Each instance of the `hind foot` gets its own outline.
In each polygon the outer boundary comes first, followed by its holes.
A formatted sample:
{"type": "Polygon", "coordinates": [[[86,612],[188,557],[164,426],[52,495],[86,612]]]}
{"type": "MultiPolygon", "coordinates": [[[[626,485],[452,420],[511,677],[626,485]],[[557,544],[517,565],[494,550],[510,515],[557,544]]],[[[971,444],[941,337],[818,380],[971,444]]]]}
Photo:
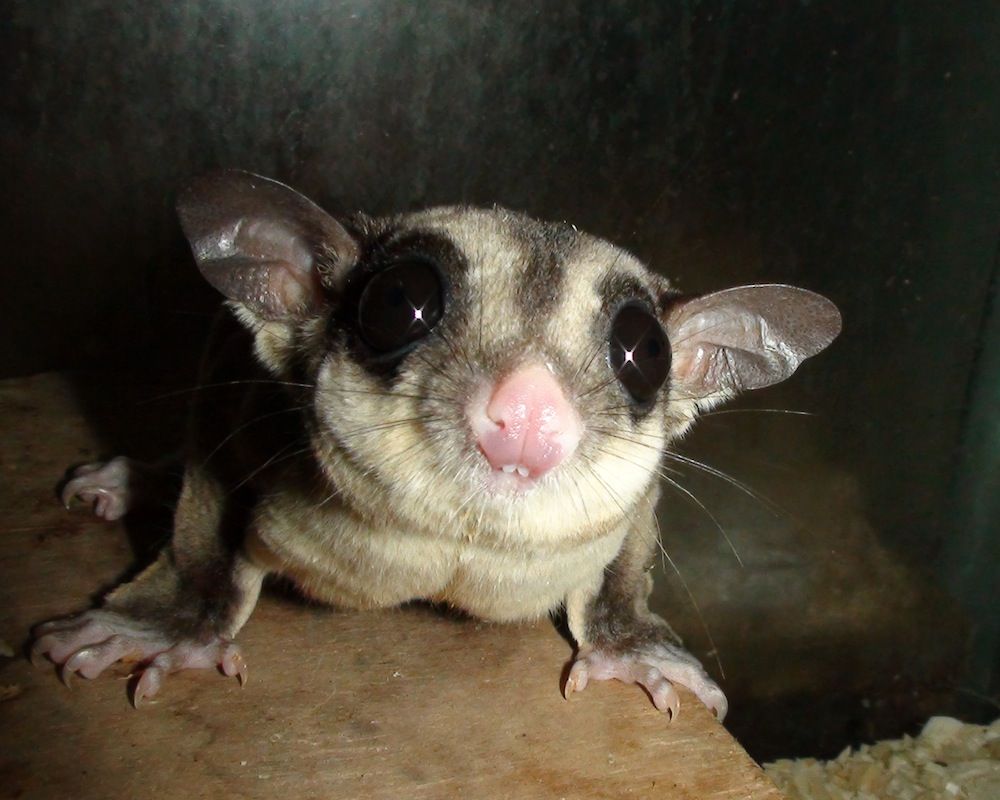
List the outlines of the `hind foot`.
{"type": "Polygon", "coordinates": [[[118,613],[98,609],[41,624],[34,629],[35,640],[31,648],[31,659],[36,665],[44,655],[61,667],[62,680],[68,685],[75,674],[92,680],[115,662],[138,662],[140,666],[133,696],[135,706],[157,694],[166,675],[183,669],[218,668],[227,676],[237,676],[242,686],[247,680],[247,666],[241,650],[233,641],[214,635],[195,638],[170,637],[153,627],[118,613]]]}

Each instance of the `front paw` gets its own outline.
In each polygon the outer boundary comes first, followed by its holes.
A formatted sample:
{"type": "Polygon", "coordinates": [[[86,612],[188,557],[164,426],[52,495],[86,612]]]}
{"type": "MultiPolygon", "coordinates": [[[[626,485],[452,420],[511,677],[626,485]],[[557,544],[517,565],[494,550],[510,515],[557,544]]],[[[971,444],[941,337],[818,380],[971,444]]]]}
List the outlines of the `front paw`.
{"type": "Polygon", "coordinates": [[[74,498],[93,504],[94,512],[98,517],[108,521],[113,521],[121,518],[127,513],[132,503],[132,485],[135,469],[131,461],[123,457],[117,457],[106,462],[97,462],[80,466],[73,470],[70,478],[63,486],[60,492],[60,498],[67,509],[74,498]]]}
{"type": "Polygon", "coordinates": [[[667,644],[651,644],[623,653],[614,653],[592,648],[584,648],[577,654],[564,688],[567,699],[575,692],[583,691],[589,681],[615,679],[627,683],[638,683],[648,692],[656,708],[668,714],[671,720],[677,716],[680,706],[680,699],[674,684],[684,686],[693,692],[703,704],[713,711],[720,723],[728,711],[728,703],[722,690],[707,674],[698,660],[684,649],[667,644]]]}
{"type": "Polygon", "coordinates": [[[181,638],[168,636],[154,627],[113,611],[97,609],[72,616],[43,623],[33,630],[35,638],[30,650],[31,660],[37,664],[44,655],[61,667],[62,680],[68,685],[72,676],[79,674],[88,679],[97,678],[106,668],[119,661],[140,663],[139,676],[134,689],[133,702],[136,707],[144,700],[153,697],[159,690],[166,675],[184,669],[217,667],[228,676],[238,676],[242,686],[247,678],[247,666],[239,646],[214,634],[197,638],[181,638]]]}

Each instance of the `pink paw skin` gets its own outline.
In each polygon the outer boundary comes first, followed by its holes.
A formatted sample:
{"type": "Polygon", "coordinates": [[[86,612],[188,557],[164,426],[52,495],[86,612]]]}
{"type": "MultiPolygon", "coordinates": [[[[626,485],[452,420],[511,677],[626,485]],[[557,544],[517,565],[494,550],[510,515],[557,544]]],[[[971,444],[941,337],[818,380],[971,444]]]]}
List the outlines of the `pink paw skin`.
{"type": "Polygon", "coordinates": [[[728,710],[728,703],[722,690],[706,673],[696,658],[682,649],[664,644],[647,646],[636,653],[612,654],[589,648],[582,649],[577,655],[564,687],[564,695],[568,700],[573,693],[583,691],[591,680],[603,680],[616,679],[625,683],[637,683],[648,692],[656,708],[667,714],[671,721],[676,718],[680,708],[680,698],[674,684],[683,686],[693,692],[704,705],[710,709],[721,723],[728,710]]]}
{"type": "Polygon", "coordinates": [[[59,497],[67,510],[74,498],[93,504],[95,515],[109,521],[114,521],[124,516],[130,508],[130,475],[133,471],[130,461],[123,457],[118,457],[106,462],[98,462],[84,465],[74,469],[72,478],[63,486],[59,497]]]}
{"type": "Polygon", "coordinates": [[[134,687],[133,702],[135,708],[158,693],[167,674],[186,669],[220,669],[226,676],[237,676],[242,687],[248,678],[247,664],[240,647],[232,641],[213,635],[202,640],[186,639],[175,641],[156,630],[116,612],[98,609],[41,624],[34,629],[35,640],[31,647],[30,656],[33,663],[39,666],[44,656],[61,667],[61,678],[68,687],[75,674],[93,680],[115,662],[139,662],[138,679],[134,687]]]}

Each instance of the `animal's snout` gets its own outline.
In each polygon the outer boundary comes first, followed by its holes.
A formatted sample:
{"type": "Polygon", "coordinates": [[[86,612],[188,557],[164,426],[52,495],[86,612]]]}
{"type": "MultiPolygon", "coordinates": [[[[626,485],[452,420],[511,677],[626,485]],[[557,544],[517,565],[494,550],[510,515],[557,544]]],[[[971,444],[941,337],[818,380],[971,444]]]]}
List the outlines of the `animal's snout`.
{"type": "Polygon", "coordinates": [[[550,370],[540,365],[531,365],[519,369],[505,378],[493,388],[492,393],[474,400],[469,410],[470,421],[480,449],[493,469],[506,473],[515,473],[526,479],[538,478],[564,461],[574,452],[580,440],[582,429],[580,418],[550,370]]]}

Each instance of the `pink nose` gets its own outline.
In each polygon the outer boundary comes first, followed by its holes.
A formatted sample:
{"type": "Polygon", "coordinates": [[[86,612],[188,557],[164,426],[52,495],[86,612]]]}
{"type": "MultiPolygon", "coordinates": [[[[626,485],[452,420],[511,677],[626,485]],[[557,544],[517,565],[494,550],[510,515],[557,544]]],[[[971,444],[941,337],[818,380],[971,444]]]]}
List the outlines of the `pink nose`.
{"type": "Polygon", "coordinates": [[[470,408],[470,420],[480,448],[494,470],[518,474],[524,478],[536,478],[552,469],[573,453],[581,437],[581,425],[578,414],[568,401],[553,375],[544,366],[532,365],[521,369],[504,379],[485,402],[470,408]]]}

